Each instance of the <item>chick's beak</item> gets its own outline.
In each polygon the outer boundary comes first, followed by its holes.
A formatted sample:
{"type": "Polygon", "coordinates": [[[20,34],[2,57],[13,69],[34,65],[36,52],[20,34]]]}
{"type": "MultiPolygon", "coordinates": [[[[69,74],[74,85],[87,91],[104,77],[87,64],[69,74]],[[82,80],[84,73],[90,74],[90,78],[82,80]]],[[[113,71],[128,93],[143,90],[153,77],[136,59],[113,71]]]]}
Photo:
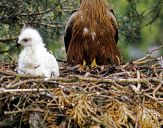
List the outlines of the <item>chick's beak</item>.
{"type": "Polygon", "coordinates": [[[21,44],[21,41],[19,40],[16,42],[19,44],[21,44]]]}

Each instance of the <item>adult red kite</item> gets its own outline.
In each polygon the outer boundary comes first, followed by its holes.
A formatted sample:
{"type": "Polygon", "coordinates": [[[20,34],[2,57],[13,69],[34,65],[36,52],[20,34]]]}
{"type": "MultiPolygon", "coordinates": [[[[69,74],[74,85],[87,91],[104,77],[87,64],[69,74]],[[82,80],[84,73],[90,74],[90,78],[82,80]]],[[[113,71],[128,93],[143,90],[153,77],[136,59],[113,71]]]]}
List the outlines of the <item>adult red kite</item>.
{"type": "Polygon", "coordinates": [[[65,38],[64,36],[65,45],[67,56],[67,62],[72,65],[81,64],[85,61],[87,65],[94,64],[95,62],[99,65],[113,64],[117,64],[119,63],[121,59],[119,51],[117,47],[118,36],[118,32],[117,23],[112,10],[111,9],[106,0],[83,0],[80,2],[80,6],[78,10],[74,12],[73,13],[70,18],[65,29],[65,38]]]}

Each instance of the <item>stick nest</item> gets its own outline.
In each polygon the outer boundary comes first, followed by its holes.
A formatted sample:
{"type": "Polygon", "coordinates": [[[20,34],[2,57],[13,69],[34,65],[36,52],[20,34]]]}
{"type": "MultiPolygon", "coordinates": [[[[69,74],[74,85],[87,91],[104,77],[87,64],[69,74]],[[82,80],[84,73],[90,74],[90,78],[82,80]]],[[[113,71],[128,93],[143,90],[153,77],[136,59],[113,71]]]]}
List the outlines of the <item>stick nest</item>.
{"type": "Polygon", "coordinates": [[[0,127],[13,127],[17,128],[19,127],[42,128],[79,128],[77,127],[86,128],[161,128],[163,125],[163,63],[162,58],[152,58],[149,56],[140,59],[126,64],[122,64],[118,66],[112,66],[110,65],[97,67],[93,69],[85,69],[84,71],[80,71],[77,67],[69,67],[66,63],[60,62],[60,77],[55,79],[46,79],[41,77],[26,75],[20,75],[15,72],[16,66],[14,63],[8,63],[0,62],[0,127]]]}

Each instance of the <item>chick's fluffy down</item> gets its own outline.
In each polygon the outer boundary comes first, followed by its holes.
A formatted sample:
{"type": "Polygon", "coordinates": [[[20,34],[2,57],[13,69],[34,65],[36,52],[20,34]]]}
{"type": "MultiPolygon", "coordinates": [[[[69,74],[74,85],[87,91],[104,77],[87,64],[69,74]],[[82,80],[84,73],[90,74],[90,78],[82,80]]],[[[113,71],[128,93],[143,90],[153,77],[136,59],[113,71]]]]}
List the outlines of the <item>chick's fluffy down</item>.
{"type": "Polygon", "coordinates": [[[36,75],[47,77],[58,77],[59,75],[59,67],[57,62],[54,56],[48,52],[47,53],[47,49],[44,46],[42,39],[38,32],[34,29],[30,28],[25,28],[27,29],[23,29],[19,37],[19,39],[18,43],[22,44],[24,47],[24,48],[20,54],[19,56],[18,65],[18,73],[23,74],[28,74],[38,76],[36,75]],[[31,34],[32,33],[34,34],[31,34]],[[33,35],[35,36],[32,36],[33,35]]]}

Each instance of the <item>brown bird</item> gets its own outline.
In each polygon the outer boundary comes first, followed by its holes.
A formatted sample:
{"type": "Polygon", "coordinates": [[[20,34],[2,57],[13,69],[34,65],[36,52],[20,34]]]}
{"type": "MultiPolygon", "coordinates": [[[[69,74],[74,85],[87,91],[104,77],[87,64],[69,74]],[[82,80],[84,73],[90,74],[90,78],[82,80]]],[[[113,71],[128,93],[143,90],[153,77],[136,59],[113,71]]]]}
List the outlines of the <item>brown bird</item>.
{"type": "Polygon", "coordinates": [[[121,58],[119,51],[117,47],[118,37],[118,31],[117,22],[112,9],[110,7],[106,0],[81,0],[80,2],[80,6],[78,10],[73,12],[66,26],[64,39],[66,52],[67,54],[67,60],[68,64],[76,65],[79,64],[83,64],[83,62],[92,67],[96,65],[106,65],[111,63],[112,64],[117,64],[120,62],[121,58]]]}

